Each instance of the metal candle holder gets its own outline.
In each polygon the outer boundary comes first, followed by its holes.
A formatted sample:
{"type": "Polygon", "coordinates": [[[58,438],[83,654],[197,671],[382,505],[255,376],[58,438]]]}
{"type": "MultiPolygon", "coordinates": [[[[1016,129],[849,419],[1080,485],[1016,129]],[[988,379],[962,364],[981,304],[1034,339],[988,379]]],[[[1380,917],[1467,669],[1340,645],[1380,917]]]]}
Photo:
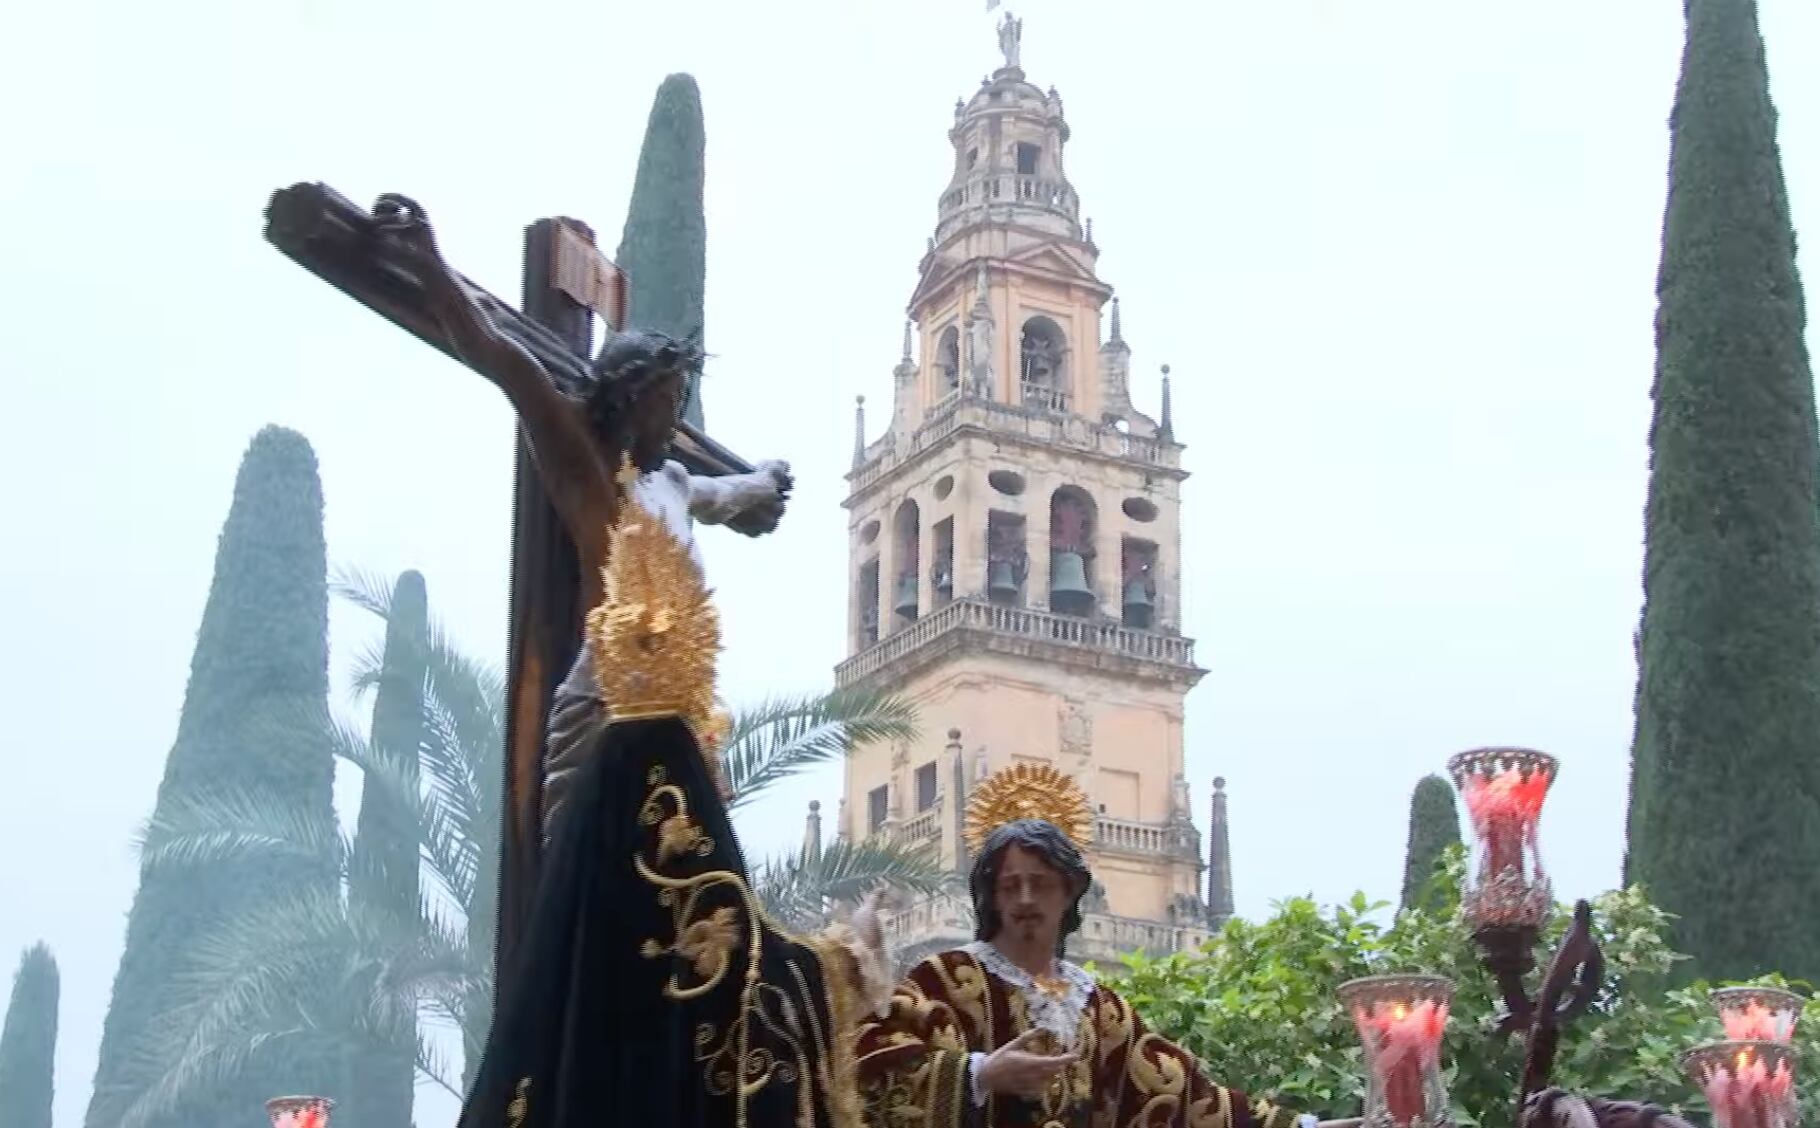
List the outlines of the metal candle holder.
{"type": "Polygon", "coordinates": [[[1526,1052],[1517,1106],[1519,1123],[1529,1096],[1548,1086],[1561,1028],[1588,1008],[1603,984],[1604,959],[1592,931],[1590,903],[1582,899],[1535,995],[1531,996],[1524,980],[1535,967],[1534,947],[1553,908],[1553,890],[1539,858],[1538,825],[1547,793],[1558,773],[1559,761],[1543,752],[1517,748],[1487,748],[1457,754],[1447,767],[1468,811],[1474,838],[1473,863],[1460,908],[1481,951],[1481,961],[1496,982],[1505,1008],[1493,1031],[1498,1038],[1520,1031],[1526,1035],[1526,1052]]]}
{"type": "Polygon", "coordinates": [[[1755,1040],[1727,1040],[1702,1045],[1684,1055],[1682,1062],[1689,1079],[1702,1091],[1713,1114],[1716,1128],[1794,1128],[1800,1122],[1794,1082],[1795,1049],[1782,1042],[1755,1040]]]}

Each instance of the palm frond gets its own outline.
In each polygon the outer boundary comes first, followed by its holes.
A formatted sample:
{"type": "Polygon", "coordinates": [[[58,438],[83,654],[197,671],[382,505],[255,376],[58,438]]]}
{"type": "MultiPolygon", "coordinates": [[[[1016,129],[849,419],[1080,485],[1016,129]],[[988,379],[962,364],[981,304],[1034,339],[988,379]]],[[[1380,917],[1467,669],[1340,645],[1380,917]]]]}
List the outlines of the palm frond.
{"type": "Polygon", "coordinates": [[[116,1122],[119,1128],[142,1128],[176,1114],[191,1098],[222,1089],[244,1074],[256,1059],[311,1036],[312,1031],[301,1025],[279,1030],[247,1030],[244,1037],[224,1039],[217,1045],[185,1055],[155,1073],[156,1080],[130,1101],[116,1122]]]}
{"type": "Polygon", "coordinates": [[[285,802],[269,792],[244,788],[221,788],[178,798],[155,813],[136,835],[136,845],[144,870],[214,865],[255,860],[299,860],[318,865],[333,873],[342,873],[351,847],[335,820],[314,810],[285,802]]]}
{"type": "Polygon", "coordinates": [[[420,1035],[417,1041],[416,1068],[423,1078],[439,1086],[459,1101],[464,1095],[459,1085],[459,1076],[451,1071],[448,1056],[420,1035]]]}
{"type": "Polygon", "coordinates": [[[836,690],[828,694],[774,698],[755,707],[736,712],[724,755],[726,779],[735,796],[730,805],[737,808],[767,787],[807,767],[839,758],[855,747],[878,741],[909,740],[916,734],[916,709],[909,701],[889,694],[866,690],[836,690]]]}
{"type": "Polygon", "coordinates": [[[753,875],[753,889],[770,916],[789,927],[800,930],[815,927],[825,916],[831,903],[856,900],[874,889],[889,889],[920,894],[938,891],[956,878],[942,867],[938,856],[926,847],[911,847],[881,839],[852,842],[838,839],[818,851],[773,859],[761,865],[753,875]]]}
{"type": "Polygon", "coordinates": [[[223,922],[199,936],[188,950],[189,959],[173,980],[176,995],[170,1007],[154,1022],[136,1053],[148,1076],[157,1079],[131,1103],[121,1128],[166,1116],[196,1094],[206,1093],[244,1069],[260,1053],[276,1044],[323,1034],[325,1017],[311,1010],[334,1004],[336,994],[322,987],[352,962],[352,939],[342,901],[333,891],[303,890],[223,922]]]}

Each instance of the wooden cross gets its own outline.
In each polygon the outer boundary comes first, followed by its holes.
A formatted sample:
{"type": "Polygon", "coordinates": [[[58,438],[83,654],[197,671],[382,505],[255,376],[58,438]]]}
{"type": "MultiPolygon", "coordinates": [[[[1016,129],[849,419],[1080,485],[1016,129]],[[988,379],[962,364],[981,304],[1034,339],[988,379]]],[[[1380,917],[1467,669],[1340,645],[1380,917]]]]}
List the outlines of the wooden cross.
{"type": "MultiPolygon", "coordinates": [[[[494,965],[503,970],[528,918],[542,844],[542,792],[545,727],[554,692],[579,652],[583,631],[578,555],[537,476],[522,432],[517,443],[514,501],[498,918],[494,965]]],[[[578,392],[590,378],[593,317],[599,314],[611,329],[625,328],[625,275],[596,248],[593,230],[570,218],[541,219],[526,228],[522,313],[469,281],[468,287],[496,326],[533,354],[564,390],[578,392]]],[[[267,209],[265,237],[283,253],[325,281],[451,357],[461,360],[429,307],[425,287],[391,239],[377,231],[368,212],[325,185],[304,183],[274,192],[267,209]]],[[[684,421],[679,421],[670,454],[695,474],[710,476],[753,472],[750,465],[684,421]]]]}

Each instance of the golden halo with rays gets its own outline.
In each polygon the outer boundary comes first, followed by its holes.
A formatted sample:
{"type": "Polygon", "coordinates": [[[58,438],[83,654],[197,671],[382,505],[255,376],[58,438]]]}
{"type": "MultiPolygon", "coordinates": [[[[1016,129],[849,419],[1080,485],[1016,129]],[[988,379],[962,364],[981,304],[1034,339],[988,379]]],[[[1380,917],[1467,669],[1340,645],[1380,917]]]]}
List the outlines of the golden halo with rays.
{"type": "Polygon", "coordinates": [[[995,773],[977,787],[967,806],[964,835],[970,851],[977,853],[988,837],[999,827],[1020,819],[1037,819],[1054,824],[1085,854],[1092,842],[1093,820],[1087,796],[1077,783],[1051,765],[1020,762],[995,773]]]}

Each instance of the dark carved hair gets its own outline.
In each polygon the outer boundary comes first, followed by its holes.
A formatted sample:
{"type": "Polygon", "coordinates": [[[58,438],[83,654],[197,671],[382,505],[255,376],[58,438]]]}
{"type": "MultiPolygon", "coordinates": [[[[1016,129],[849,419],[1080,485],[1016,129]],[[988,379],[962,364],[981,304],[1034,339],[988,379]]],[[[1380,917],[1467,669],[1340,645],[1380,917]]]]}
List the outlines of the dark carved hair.
{"type": "Polygon", "coordinates": [[[976,917],[976,939],[989,941],[997,935],[1003,923],[996,902],[997,880],[1008,850],[1015,845],[1035,854],[1073,886],[1073,896],[1062,922],[1057,944],[1057,956],[1061,957],[1067,937],[1079,929],[1082,922],[1080,903],[1090,886],[1092,878],[1084,856],[1059,828],[1045,820],[1018,819],[998,827],[984,841],[970,869],[969,886],[976,917]]]}
{"type": "Polygon", "coordinates": [[[657,331],[641,330],[616,334],[608,339],[594,363],[589,384],[581,390],[596,434],[609,448],[626,450],[641,473],[658,468],[666,454],[681,410],[688,379],[700,370],[704,354],[691,338],[679,340],[657,331]]]}

